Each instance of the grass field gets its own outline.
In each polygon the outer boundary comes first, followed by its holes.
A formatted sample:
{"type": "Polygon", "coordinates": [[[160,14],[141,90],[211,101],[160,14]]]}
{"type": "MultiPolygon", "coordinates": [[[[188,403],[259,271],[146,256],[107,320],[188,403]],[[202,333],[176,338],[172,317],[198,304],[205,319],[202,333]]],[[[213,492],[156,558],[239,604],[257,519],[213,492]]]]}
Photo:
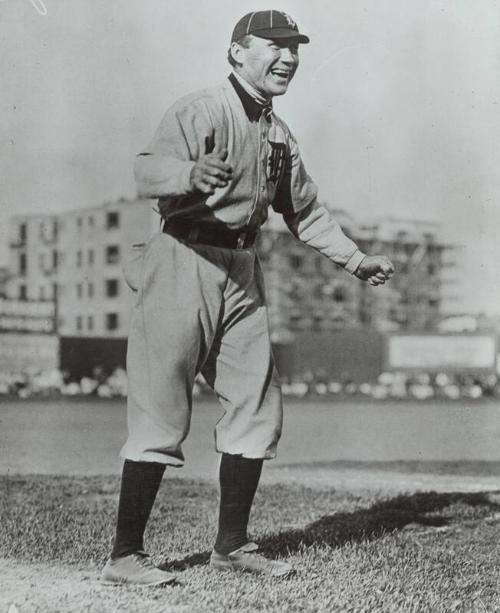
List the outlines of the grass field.
{"type": "Polygon", "coordinates": [[[196,408],[187,455],[191,457],[191,471],[167,471],[148,529],[147,543],[155,561],[179,572],[179,585],[161,589],[106,588],[97,581],[112,541],[119,484],[116,455],[124,434],[124,415],[122,403],[0,403],[0,489],[0,612],[184,612],[271,612],[500,611],[500,406],[488,403],[469,406],[393,405],[380,404],[331,407],[323,404],[288,406],[282,452],[277,461],[267,463],[252,514],[250,531],[268,556],[287,559],[299,569],[296,576],[284,582],[240,574],[218,574],[206,565],[215,534],[218,492],[213,477],[215,463],[210,433],[218,409],[209,404],[196,408]],[[95,475],[96,467],[109,474],[95,475]]]}
{"type": "Polygon", "coordinates": [[[216,524],[217,492],[210,483],[176,479],[164,480],[146,537],[155,560],[179,572],[179,586],[146,590],[102,587],[97,580],[100,566],[104,563],[111,542],[118,488],[118,478],[27,477],[2,479],[2,521],[0,525],[3,587],[0,602],[5,609],[14,602],[18,611],[131,611],[163,612],[232,611],[246,612],[391,611],[499,611],[500,597],[500,493],[424,493],[385,498],[366,492],[357,494],[297,486],[265,486],[259,489],[250,528],[269,556],[286,558],[298,568],[298,576],[281,582],[240,574],[220,574],[206,567],[216,524]]]}

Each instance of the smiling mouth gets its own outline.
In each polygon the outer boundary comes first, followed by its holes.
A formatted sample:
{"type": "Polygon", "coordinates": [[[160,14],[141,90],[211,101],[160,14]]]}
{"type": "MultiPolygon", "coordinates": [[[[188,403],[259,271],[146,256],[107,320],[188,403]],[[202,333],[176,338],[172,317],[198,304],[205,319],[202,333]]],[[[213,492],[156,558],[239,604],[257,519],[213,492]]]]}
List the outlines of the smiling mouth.
{"type": "Polygon", "coordinates": [[[285,70],[280,70],[276,69],[271,71],[271,74],[281,79],[285,79],[285,80],[290,78],[290,72],[285,70]]]}

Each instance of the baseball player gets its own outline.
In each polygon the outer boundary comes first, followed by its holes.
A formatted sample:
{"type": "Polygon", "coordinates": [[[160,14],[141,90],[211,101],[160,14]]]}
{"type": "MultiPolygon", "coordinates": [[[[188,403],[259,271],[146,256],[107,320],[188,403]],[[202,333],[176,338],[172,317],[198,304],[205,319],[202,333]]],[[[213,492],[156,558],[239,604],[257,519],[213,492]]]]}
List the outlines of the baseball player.
{"type": "Polygon", "coordinates": [[[377,286],[393,275],[393,264],[383,256],[368,256],[361,252],[317,199],[317,188],[305,170],[295,139],[284,121],[273,112],[272,99],[285,93],[299,65],[299,45],[310,42],[290,16],[273,9],[246,14],[234,27],[228,54],[233,73],[222,84],[184,97],[167,110],[149,146],[138,156],[135,171],[139,194],[158,199],[164,222],[163,231],[152,238],[145,248],[129,336],[127,362],[129,382],[128,405],[128,439],[121,452],[124,461],[114,548],[101,576],[104,582],[155,585],[173,582],[176,576],[154,566],[144,550],[143,534],[166,465],[183,466],[182,443],[189,433],[194,378],[200,371],[220,400],[225,413],[215,426],[216,449],[221,454],[219,523],[210,565],[217,570],[247,570],[283,578],[294,571],[287,562],[265,559],[247,536],[248,518],[264,460],[274,458],[282,424],[282,398],[270,344],[263,278],[254,242],[271,206],[282,215],[292,234],[353,275],[377,286]]]}

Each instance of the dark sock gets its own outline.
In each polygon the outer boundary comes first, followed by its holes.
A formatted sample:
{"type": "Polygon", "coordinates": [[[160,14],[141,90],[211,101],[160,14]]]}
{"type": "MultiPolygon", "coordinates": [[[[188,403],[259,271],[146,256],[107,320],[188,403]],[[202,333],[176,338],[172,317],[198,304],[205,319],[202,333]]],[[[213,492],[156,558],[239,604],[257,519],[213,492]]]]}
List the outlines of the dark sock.
{"type": "Polygon", "coordinates": [[[219,553],[226,555],[248,543],[247,532],[247,526],[251,507],[260,477],[263,461],[262,459],[248,459],[238,455],[223,454],[220,466],[220,504],[218,533],[214,549],[219,553]]]}
{"type": "Polygon", "coordinates": [[[125,460],[123,468],[120,493],[115,541],[111,555],[111,559],[116,559],[144,549],[143,539],[145,528],[165,470],[165,465],[160,463],[125,460]]]}

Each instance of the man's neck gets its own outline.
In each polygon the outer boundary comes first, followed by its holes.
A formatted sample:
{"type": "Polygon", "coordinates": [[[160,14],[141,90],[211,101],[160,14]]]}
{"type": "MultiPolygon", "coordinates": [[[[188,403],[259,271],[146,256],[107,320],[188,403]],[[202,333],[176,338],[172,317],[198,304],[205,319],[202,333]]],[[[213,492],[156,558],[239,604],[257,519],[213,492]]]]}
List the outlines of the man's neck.
{"type": "Polygon", "coordinates": [[[268,105],[271,101],[272,98],[266,98],[260,93],[240,74],[233,69],[233,74],[240,84],[251,97],[258,103],[263,106],[268,105]]]}

